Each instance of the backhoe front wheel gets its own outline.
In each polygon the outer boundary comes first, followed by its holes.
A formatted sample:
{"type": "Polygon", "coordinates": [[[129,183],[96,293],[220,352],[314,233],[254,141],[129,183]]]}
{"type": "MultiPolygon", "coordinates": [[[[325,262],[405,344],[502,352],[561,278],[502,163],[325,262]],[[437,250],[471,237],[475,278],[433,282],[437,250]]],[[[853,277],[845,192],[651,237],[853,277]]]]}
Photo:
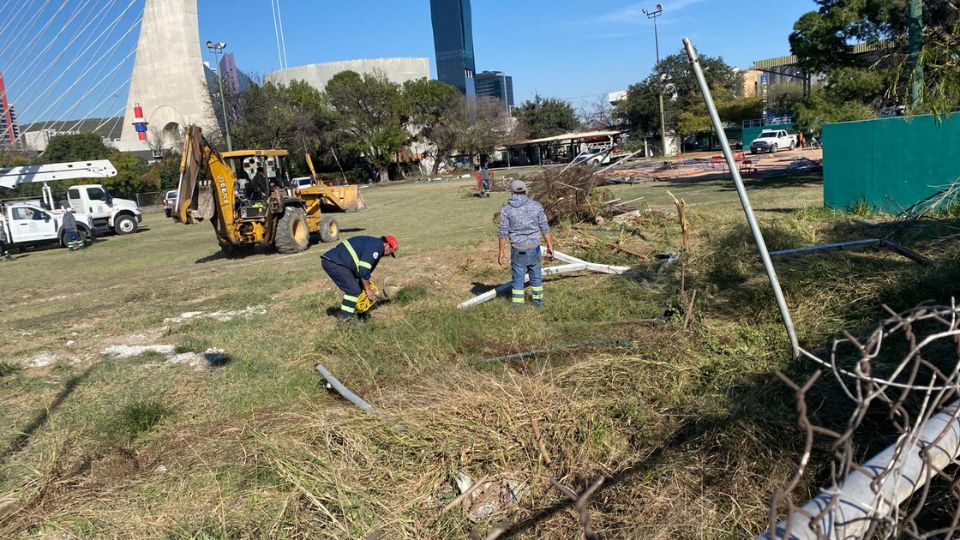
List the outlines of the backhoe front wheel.
{"type": "Polygon", "coordinates": [[[339,238],[339,228],[337,222],[333,216],[323,216],[321,220],[320,229],[320,233],[321,241],[325,243],[336,242],[339,238]]]}
{"type": "Polygon", "coordinates": [[[287,207],[278,222],[277,227],[275,241],[275,246],[278,252],[286,254],[298,253],[306,250],[309,246],[309,230],[305,212],[302,208],[294,207],[287,207]]]}

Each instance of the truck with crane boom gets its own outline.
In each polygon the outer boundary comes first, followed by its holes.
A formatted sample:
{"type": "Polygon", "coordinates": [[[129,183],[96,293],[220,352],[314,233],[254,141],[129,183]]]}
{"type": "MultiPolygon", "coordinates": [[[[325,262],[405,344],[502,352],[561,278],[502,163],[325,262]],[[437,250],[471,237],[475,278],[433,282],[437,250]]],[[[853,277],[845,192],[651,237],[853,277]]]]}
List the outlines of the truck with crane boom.
{"type": "MultiPolygon", "coordinates": [[[[85,162],[76,162],[25,166],[0,169],[0,188],[13,189],[20,185],[32,183],[43,183],[41,200],[8,201],[0,204],[0,231],[9,246],[21,248],[34,245],[58,243],[63,247],[67,247],[66,233],[63,228],[63,215],[66,210],[57,208],[48,182],[74,179],[105,178],[116,176],[117,172],[109,160],[96,160],[85,162]]],[[[95,219],[83,209],[93,207],[88,195],[86,199],[80,197],[77,201],[85,206],[74,207],[79,239],[85,243],[95,235],[95,219]]],[[[102,186],[94,185],[105,192],[102,186]]]]}

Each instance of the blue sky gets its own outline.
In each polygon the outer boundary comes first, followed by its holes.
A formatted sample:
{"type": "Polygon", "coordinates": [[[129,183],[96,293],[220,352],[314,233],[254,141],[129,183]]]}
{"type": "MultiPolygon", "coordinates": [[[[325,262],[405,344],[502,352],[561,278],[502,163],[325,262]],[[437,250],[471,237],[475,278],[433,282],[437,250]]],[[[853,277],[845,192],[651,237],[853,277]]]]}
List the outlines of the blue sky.
{"type": "MultiPolygon", "coordinates": [[[[477,70],[502,70],[513,76],[517,103],[536,95],[565,98],[575,103],[594,102],[602,96],[646,77],[654,63],[654,31],[640,8],[654,6],[657,1],[600,0],[472,0],[477,70]]],[[[9,96],[24,121],[117,115],[127,100],[124,82],[131,71],[137,34],[135,24],[145,0],[0,0],[0,68],[6,76],[9,96]]],[[[348,59],[405,56],[428,57],[435,75],[429,0],[357,0],[350,2],[323,0],[280,0],[288,66],[348,59]]],[[[665,10],[659,22],[662,55],[680,51],[682,37],[690,36],[702,54],[720,55],[732,65],[746,68],[755,60],[790,53],[786,37],[800,14],[816,8],[812,0],[660,0],[665,10]]],[[[199,0],[200,40],[225,41],[241,69],[260,76],[279,67],[270,0],[199,0]]]]}
{"type": "MultiPolygon", "coordinates": [[[[578,99],[624,88],[646,76],[655,62],[654,30],[640,8],[654,6],[658,1],[598,0],[472,0],[477,70],[502,70],[513,76],[517,101],[540,95],[578,99]]],[[[293,65],[368,57],[405,56],[428,56],[435,71],[429,0],[361,0],[347,3],[312,0],[281,0],[288,64],[293,65]]],[[[661,53],[680,51],[682,37],[691,37],[701,53],[722,56],[732,65],[745,67],[758,59],[789,54],[788,35],[799,15],[816,8],[813,0],[660,0],[665,12],[659,20],[661,53]]],[[[200,0],[201,34],[226,40],[242,69],[263,74],[278,66],[269,0],[200,0]],[[258,23],[263,30],[252,31],[258,23]],[[241,3],[245,8],[230,7],[241,3]]]]}

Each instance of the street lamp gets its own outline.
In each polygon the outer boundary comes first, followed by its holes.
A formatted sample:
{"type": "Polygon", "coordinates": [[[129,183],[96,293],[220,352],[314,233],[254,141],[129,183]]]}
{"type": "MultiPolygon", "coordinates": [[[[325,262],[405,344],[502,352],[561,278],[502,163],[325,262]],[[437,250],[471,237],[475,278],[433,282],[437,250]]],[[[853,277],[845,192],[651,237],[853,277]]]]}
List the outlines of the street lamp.
{"type": "MultiPolygon", "coordinates": [[[[657,23],[657,18],[663,13],[663,5],[657,4],[655,10],[648,10],[644,7],[642,11],[647,18],[653,20],[655,31],[655,36],[656,56],[657,66],[660,62],[659,43],[657,23]]],[[[660,126],[662,150],[664,156],[667,156],[668,151],[667,144],[667,139],[665,129],[664,102],[662,90],[659,90],[659,97],[660,126]]]]}
{"type": "Polygon", "coordinates": [[[224,126],[227,148],[228,152],[233,150],[229,127],[229,123],[222,81],[222,75],[219,62],[219,57],[223,52],[227,45],[223,42],[213,42],[208,40],[205,47],[213,54],[214,58],[221,100],[224,122],[224,126]]]}

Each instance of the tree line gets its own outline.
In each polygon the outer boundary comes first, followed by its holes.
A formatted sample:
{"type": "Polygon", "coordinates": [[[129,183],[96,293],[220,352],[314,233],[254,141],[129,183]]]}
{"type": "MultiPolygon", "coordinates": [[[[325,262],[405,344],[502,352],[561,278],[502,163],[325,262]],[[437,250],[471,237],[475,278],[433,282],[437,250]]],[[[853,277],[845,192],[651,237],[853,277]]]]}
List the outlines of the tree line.
{"type": "MultiPolygon", "coordinates": [[[[760,119],[765,107],[769,116],[793,116],[795,128],[818,133],[824,123],[862,120],[888,115],[935,113],[945,114],[960,108],[960,13],[953,0],[925,0],[923,4],[923,45],[918,57],[922,84],[920,99],[914,102],[910,94],[911,68],[909,45],[909,0],[816,0],[818,9],[800,16],[789,36],[791,50],[804,74],[815,77],[820,83],[805,86],[801,80],[771,85],[767,90],[765,105],[762,97],[743,97],[740,87],[740,74],[720,58],[701,55],[701,62],[722,121],[737,124],[745,120],[760,119]],[[855,52],[855,44],[866,44],[867,52],[855,52]]],[[[615,107],[613,115],[641,136],[659,133],[658,94],[666,95],[669,123],[680,136],[709,131],[711,124],[685,52],[680,51],[663,59],[646,79],[629,87],[627,98],[615,107]]]]}

